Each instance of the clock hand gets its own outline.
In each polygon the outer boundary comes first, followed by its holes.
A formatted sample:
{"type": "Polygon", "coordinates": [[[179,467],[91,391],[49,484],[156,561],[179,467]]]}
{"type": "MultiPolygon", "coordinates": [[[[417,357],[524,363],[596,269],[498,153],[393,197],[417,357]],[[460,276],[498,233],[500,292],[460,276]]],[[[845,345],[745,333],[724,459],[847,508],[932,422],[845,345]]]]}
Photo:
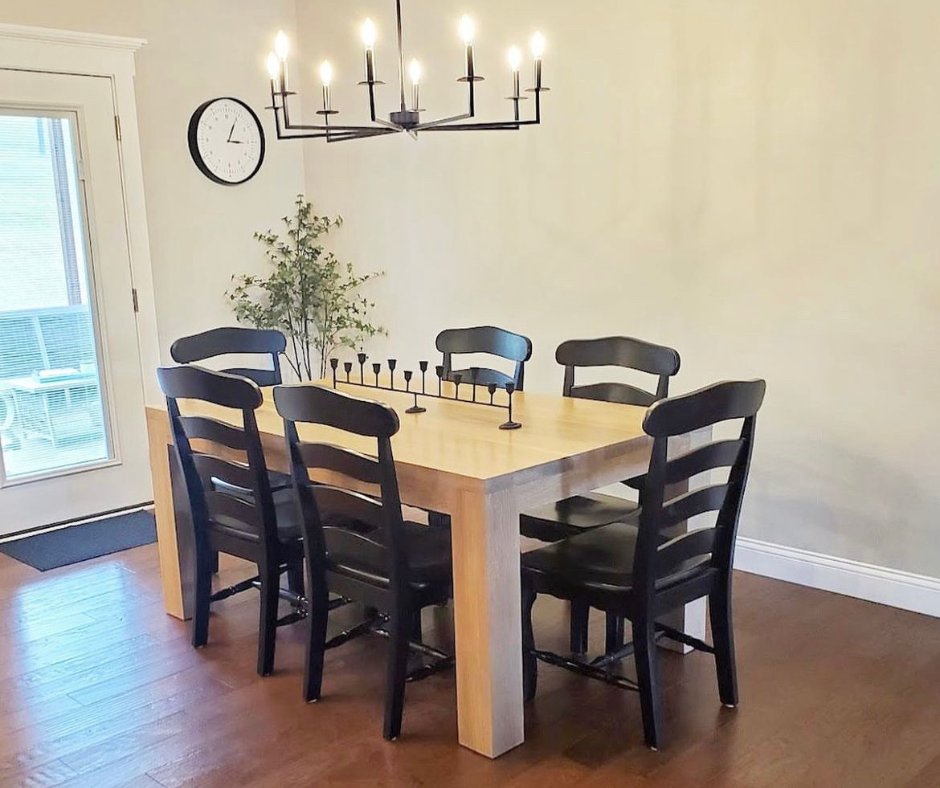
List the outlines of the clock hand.
{"type": "Polygon", "coordinates": [[[233,123],[228,136],[227,142],[232,142],[232,137],[236,123],[233,123]]]}

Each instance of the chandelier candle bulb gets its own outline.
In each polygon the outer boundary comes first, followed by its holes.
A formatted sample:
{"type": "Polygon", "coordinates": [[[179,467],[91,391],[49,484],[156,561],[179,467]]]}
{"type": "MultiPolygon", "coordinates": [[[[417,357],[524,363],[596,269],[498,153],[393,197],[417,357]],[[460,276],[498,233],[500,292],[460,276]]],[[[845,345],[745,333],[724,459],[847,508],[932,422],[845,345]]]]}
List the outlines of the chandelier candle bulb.
{"type": "Polygon", "coordinates": [[[412,82],[412,108],[414,112],[420,112],[420,83],[422,76],[422,67],[417,59],[411,61],[409,68],[409,75],[412,82]]]}
{"type": "Polygon", "coordinates": [[[282,29],[276,34],[274,45],[274,51],[280,63],[280,87],[282,93],[287,93],[288,89],[288,69],[287,60],[290,48],[288,38],[282,29]]]}
{"type": "Polygon", "coordinates": [[[367,18],[363,24],[361,30],[361,35],[363,43],[365,47],[366,71],[366,82],[370,84],[375,84],[375,78],[374,48],[377,37],[376,27],[370,18],[367,18]]]}
{"type": "Polygon", "coordinates": [[[522,59],[522,53],[518,47],[514,46],[509,51],[509,61],[512,73],[513,85],[513,90],[512,99],[521,99],[520,70],[522,59]]]}
{"type": "Polygon", "coordinates": [[[467,79],[472,81],[475,76],[475,67],[473,42],[475,34],[475,25],[472,19],[465,14],[461,19],[459,27],[461,36],[466,46],[466,75],[467,79]]]}
{"type": "Polygon", "coordinates": [[[535,89],[540,90],[542,86],[542,65],[545,48],[545,41],[544,37],[540,32],[536,32],[532,37],[531,42],[531,49],[534,60],[535,72],[535,89]]]}
{"type": "Polygon", "coordinates": [[[333,77],[333,69],[330,61],[325,61],[321,64],[319,72],[322,85],[323,103],[323,112],[328,113],[332,112],[331,99],[331,84],[333,77]]]}

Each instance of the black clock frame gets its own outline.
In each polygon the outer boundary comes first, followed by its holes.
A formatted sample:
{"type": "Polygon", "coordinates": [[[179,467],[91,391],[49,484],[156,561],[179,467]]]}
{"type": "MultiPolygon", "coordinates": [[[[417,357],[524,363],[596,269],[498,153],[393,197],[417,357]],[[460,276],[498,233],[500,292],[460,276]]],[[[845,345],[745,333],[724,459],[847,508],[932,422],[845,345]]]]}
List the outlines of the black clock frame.
{"type": "Polygon", "coordinates": [[[228,95],[211,99],[197,107],[190,119],[188,130],[188,142],[190,155],[200,172],[210,180],[218,184],[226,186],[235,186],[244,184],[253,178],[257,174],[264,162],[266,150],[266,141],[263,127],[259,117],[249,105],[240,99],[228,95]],[[260,137],[260,155],[254,170],[243,179],[238,181],[231,181],[221,178],[212,172],[203,160],[198,147],[198,126],[203,114],[212,104],[224,100],[231,101],[243,107],[249,114],[257,126],[260,137]]]}

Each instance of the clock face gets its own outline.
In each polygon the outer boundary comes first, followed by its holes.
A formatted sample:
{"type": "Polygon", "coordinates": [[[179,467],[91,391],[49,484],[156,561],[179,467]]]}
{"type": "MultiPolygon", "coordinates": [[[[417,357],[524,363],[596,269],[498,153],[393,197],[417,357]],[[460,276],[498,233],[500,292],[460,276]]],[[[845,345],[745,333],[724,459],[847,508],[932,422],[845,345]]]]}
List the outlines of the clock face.
{"type": "Polygon", "coordinates": [[[258,172],[263,161],[265,150],[264,134],[258,117],[244,102],[233,98],[217,98],[209,101],[200,106],[191,117],[189,128],[189,144],[190,152],[198,168],[210,179],[223,185],[236,185],[246,182],[258,172]]]}

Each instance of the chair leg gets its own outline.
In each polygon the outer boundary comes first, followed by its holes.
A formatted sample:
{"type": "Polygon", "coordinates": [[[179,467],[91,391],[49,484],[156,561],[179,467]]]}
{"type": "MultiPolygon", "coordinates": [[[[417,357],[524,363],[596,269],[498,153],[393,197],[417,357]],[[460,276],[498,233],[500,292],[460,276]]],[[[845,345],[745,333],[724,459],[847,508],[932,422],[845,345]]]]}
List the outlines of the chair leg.
{"type": "Polygon", "coordinates": [[[411,641],[418,643],[422,643],[423,634],[421,610],[420,609],[413,612],[412,619],[412,623],[410,637],[411,641]]]}
{"type": "Polygon", "coordinates": [[[609,612],[606,615],[606,631],[605,654],[613,654],[623,648],[624,644],[624,618],[617,614],[609,612]]]}
{"type": "Polygon", "coordinates": [[[387,664],[385,713],[383,735],[386,740],[393,740],[399,737],[401,729],[409,650],[409,638],[413,622],[413,613],[404,601],[398,600],[392,613],[390,624],[390,637],[387,664]]]}
{"type": "Polygon", "coordinates": [[[303,686],[304,700],[309,703],[318,700],[321,694],[324,664],[326,639],[329,616],[329,595],[324,588],[320,593],[310,595],[308,617],[309,625],[303,686]]]}
{"type": "Polygon", "coordinates": [[[732,618],[731,593],[730,583],[723,583],[709,595],[709,609],[713,642],[714,646],[720,699],[723,704],[730,707],[737,706],[739,700],[737,683],[732,618]]]}
{"type": "Polygon", "coordinates": [[[194,563],[194,596],[192,626],[192,644],[194,648],[200,648],[206,646],[208,639],[208,630],[211,600],[212,566],[212,557],[208,548],[197,548],[194,563]]]}
{"type": "Polygon", "coordinates": [[[279,598],[279,581],[280,575],[277,566],[270,568],[261,568],[260,609],[258,657],[257,671],[260,676],[267,676],[273,673],[279,598]]]}
{"type": "Polygon", "coordinates": [[[299,596],[305,596],[305,585],[303,561],[288,565],[287,574],[288,589],[299,596]]]}
{"type": "Polygon", "coordinates": [[[537,595],[532,585],[523,579],[522,592],[522,631],[523,663],[523,679],[524,701],[531,701],[535,696],[537,684],[538,661],[533,652],[535,647],[532,619],[532,611],[537,595]]]}
{"type": "Polygon", "coordinates": [[[588,628],[589,606],[585,603],[573,600],[570,605],[570,651],[575,654],[583,654],[587,653],[588,647],[588,637],[589,633],[588,628]]]}
{"type": "Polygon", "coordinates": [[[211,574],[219,574],[219,551],[212,551],[211,556],[211,574]]]}
{"type": "Polygon", "coordinates": [[[632,623],[635,662],[640,696],[645,742],[652,749],[658,749],[661,741],[662,701],[662,692],[658,649],[655,640],[655,624],[651,617],[637,616],[632,623]]]}

